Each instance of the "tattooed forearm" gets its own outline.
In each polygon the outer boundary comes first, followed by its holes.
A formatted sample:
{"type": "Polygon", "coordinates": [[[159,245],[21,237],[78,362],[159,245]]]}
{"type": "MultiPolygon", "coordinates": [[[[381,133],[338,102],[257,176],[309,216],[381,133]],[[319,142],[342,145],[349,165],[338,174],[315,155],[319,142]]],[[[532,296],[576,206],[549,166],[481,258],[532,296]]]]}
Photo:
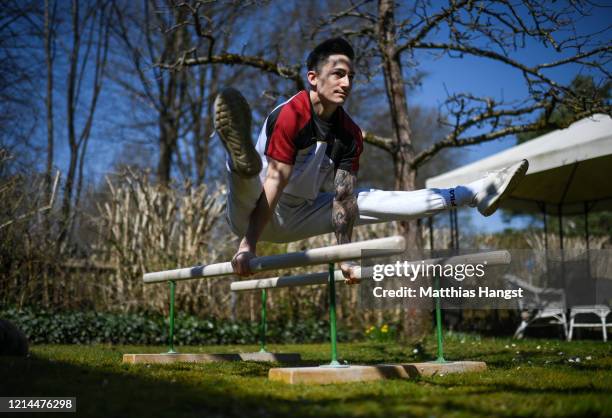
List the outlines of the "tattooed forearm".
{"type": "Polygon", "coordinates": [[[356,176],[348,171],[338,169],[335,175],[334,185],[335,187],[335,194],[332,211],[332,222],[337,240],[339,244],[351,242],[352,229],[358,213],[357,200],[353,192],[356,184],[356,176]]]}

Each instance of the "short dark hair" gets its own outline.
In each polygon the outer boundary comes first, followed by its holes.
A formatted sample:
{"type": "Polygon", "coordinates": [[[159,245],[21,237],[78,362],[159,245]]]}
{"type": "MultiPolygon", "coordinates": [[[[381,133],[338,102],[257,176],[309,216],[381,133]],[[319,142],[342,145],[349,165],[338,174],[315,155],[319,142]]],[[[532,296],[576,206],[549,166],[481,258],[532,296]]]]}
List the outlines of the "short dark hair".
{"type": "Polygon", "coordinates": [[[348,41],[340,37],[327,39],[315,47],[309,55],[306,62],[308,71],[314,71],[319,70],[321,65],[325,63],[329,56],[336,54],[340,54],[345,55],[352,60],[354,59],[354,50],[348,41]]]}

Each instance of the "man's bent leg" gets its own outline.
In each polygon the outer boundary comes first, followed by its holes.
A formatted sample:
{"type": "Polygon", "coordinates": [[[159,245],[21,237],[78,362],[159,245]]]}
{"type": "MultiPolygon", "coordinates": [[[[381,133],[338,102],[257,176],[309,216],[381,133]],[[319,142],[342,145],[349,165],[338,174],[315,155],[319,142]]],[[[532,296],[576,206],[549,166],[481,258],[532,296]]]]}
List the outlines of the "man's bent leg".
{"type": "Polygon", "coordinates": [[[230,169],[228,164],[226,164],[226,170],[228,190],[227,197],[226,215],[228,223],[233,232],[240,236],[244,235],[248,226],[250,215],[255,207],[263,189],[259,176],[249,177],[242,177],[230,169]]]}
{"type": "Polygon", "coordinates": [[[256,151],[251,139],[251,110],[246,100],[237,89],[227,88],[221,91],[214,102],[214,124],[222,143],[227,151],[227,157],[226,166],[228,191],[226,213],[228,222],[233,232],[240,236],[244,235],[248,226],[250,215],[255,207],[263,189],[259,174],[262,168],[261,158],[256,151]]]}

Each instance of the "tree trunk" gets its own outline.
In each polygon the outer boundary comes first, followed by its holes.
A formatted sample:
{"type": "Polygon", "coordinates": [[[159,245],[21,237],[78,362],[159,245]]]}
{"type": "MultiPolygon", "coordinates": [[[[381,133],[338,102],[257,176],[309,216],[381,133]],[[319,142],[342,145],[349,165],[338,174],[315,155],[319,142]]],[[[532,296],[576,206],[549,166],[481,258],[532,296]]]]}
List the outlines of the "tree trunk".
{"type": "Polygon", "coordinates": [[[77,66],[79,55],[80,42],[79,19],[79,1],[73,0],[72,9],[72,28],[73,42],[70,57],[69,69],[67,81],[68,88],[67,95],[67,117],[68,139],[70,153],[69,164],[64,191],[62,213],[62,222],[60,234],[60,241],[64,241],[68,234],[72,209],[72,198],[78,158],[78,145],[75,124],[76,98],[77,66]]]}
{"type": "MultiPolygon", "coordinates": [[[[78,165],[76,194],[74,202],[75,208],[79,208],[83,181],[83,173],[88,144],[94,119],[95,112],[99,96],[101,92],[107,58],[109,39],[109,23],[106,18],[105,8],[101,7],[97,12],[99,17],[96,45],[96,54],[94,71],[93,90],[90,104],[85,125],[79,136],[78,145],[80,152],[78,158],[78,165]]],[[[93,25],[92,32],[87,50],[90,48],[93,37],[93,25]]]]}
{"type": "Polygon", "coordinates": [[[169,185],[171,174],[172,158],[175,146],[173,139],[171,124],[168,120],[170,116],[166,114],[160,115],[160,123],[159,156],[157,172],[158,183],[165,186],[169,185]]]}
{"type": "MultiPolygon", "coordinates": [[[[173,72],[167,74],[159,80],[159,95],[161,102],[160,125],[160,150],[158,166],[158,182],[166,187],[170,182],[173,156],[177,149],[180,132],[180,127],[181,119],[184,109],[187,86],[186,72],[173,72]],[[167,78],[167,84],[164,82],[167,78]]],[[[182,28],[173,32],[172,36],[165,37],[162,58],[176,53],[176,51],[182,51],[188,43],[186,28],[182,28]]],[[[183,10],[175,11],[177,17],[177,21],[181,21],[185,13],[183,10]]]]}
{"type": "Polygon", "coordinates": [[[47,194],[46,201],[50,201],[52,190],[52,180],[54,144],[53,104],[53,53],[52,48],[53,40],[52,27],[53,23],[50,8],[49,0],[45,0],[44,34],[45,52],[45,58],[47,74],[47,79],[45,103],[46,107],[47,137],[47,152],[46,175],[46,192],[47,194]]]}
{"type": "MultiPolygon", "coordinates": [[[[47,78],[45,103],[46,109],[47,139],[47,157],[45,177],[46,187],[46,197],[45,201],[50,202],[52,193],[52,184],[53,180],[52,175],[54,155],[54,132],[53,99],[53,49],[54,39],[53,26],[55,13],[51,13],[51,6],[49,0],[45,0],[44,21],[44,35],[46,74],[47,78]]],[[[42,306],[49,306],[49,277],[50,273],[47,267],[43,273],[42,306]]],[[[49,217],[45,216],[44,230],[51,241],[51,226],[49,217]]]]}
{"type": "MultiPolygon", "coordinates": [[[[412,168],[410,163],[415,155],[411,139],[411,134],[405,86],[400,59],[396,49],[396,39],[393,0],[379,0],[379,6],[378,37],[382,60],[385,84],[390,109],[395,146],[393,157],[395,181],[395,190],[414,190],[416,185],[416,170],[412,168]]],[[[403,320],[402,329],[404,337],[415,338],[420,338],[427,332],[430,326],[429,312],[410,308],[405,311],[403,320]]],[[[422,237],[416,220],[412,221],[399,222],[401,233],[405,237],[409,250],[421,250],[423,246],[422,237]]]]}

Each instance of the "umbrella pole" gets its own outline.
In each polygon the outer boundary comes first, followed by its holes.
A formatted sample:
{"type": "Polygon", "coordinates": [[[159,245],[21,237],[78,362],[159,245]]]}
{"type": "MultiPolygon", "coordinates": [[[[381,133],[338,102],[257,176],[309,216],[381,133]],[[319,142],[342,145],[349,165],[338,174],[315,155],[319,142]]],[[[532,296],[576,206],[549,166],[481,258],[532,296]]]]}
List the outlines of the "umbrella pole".
{"type": "Polygon", "coordinates": [[[548,219],[547,221],[546,203],[543,203],[543,216],[544,236],[545,250],[548,251],[548,229],[547,225],[548,219]]]}
{"type": "Polygon", "coordinates": [[[587,261],[587,272],[590,279],[591,274],[590,269],[590,253],[589,238],[590,240],[589,231],[588,215],[589,211],[588,202],[584,201],[584,212],[585,234],[586,249],[587,261]]]}

